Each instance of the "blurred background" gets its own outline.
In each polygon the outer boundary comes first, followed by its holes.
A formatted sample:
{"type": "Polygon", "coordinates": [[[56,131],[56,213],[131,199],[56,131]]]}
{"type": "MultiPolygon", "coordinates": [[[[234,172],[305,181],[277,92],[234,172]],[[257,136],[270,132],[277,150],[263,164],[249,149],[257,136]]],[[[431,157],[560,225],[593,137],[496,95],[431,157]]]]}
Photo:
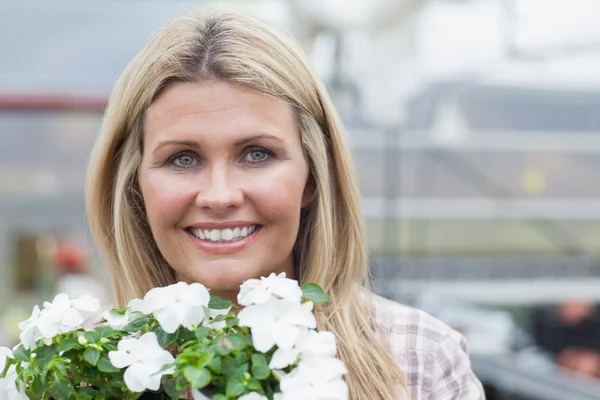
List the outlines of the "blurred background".
{"type": "Polygon", "coordinates": [[[387,297],[422,308],[466,334],[475,371],[486,386],[488,399],[545,400],[600,399],[600,189],[597,179],[600,164],[600,2],[593,0],[239,0],[235,1],[117,0],[7,0],[0,2],[0,345],[13,345],[18,338],[17,322],[28,318],[32,307],[60,292],[95,295],[108,305],[111,289],[86,225],[83,190],[87,160],[97,134],[108,93],[124,67],[162,24],[185,10],[216,6],[255,14],[290,32],[299,41],[328,88],[345,122],[358,168],[369,241],[375,291],[387,297]]]}

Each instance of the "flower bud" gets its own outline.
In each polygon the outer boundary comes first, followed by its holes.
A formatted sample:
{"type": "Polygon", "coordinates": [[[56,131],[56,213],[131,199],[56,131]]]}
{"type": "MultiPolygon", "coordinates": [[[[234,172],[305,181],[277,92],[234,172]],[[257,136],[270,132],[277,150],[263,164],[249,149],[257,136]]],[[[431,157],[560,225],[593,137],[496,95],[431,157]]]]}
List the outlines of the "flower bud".
{"type": "Polygon", "coordinates": [[[82,335],[78,337],[78,343],[82,345],[86,345],[88,342],[86,338],[82,335]]]}

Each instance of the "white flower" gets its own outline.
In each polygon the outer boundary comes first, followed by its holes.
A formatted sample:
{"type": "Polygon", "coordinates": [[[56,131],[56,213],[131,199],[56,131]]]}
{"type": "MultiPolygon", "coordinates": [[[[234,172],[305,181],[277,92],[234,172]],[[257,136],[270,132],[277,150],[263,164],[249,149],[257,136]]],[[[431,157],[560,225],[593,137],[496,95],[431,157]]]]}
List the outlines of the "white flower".
{"type": "Polygon", "coordinates": [[[246,281],[240,286],[240,290],[238,296],[238,303],[243,306],[247,306],[267,303],[273,297],[287,300],[298,304],[302,298],[302,290],[299,286],[296,280],[286,278],[286,273],[281,273],[278,275],[271,273],[268,278],[262,277],[260,279],[251,279],[246,281]]]}
{"type": "Polygon", "coordinates": [[[38,326],[38,323],[41,317],[41,312],[37,304],[33,309],[32,313],[29,319],[21,322],[18,326],[21,331],[20,338],[21,342],[25,348],[29,350],[34,347],[37,340],[43,337],[43,336],[38,326]]]}
{"type": "Polygon", "coordinates": [[[198,390],[192,389],[191,392],[193,400],[210,400],[210,397],[208,397],[202,393],[198,390]]]}
{"type": "Polygon", "coordinates": [[[210,300],[210,295],[206,287],[198,283],[188,284],[184,282],[180,282],[166,287],[155,288],[149,291],[145,296],[142,303],[135,306],[142,309],[147,313],[152,313],[164,331],[168,333],[174,333],[180,325],[190,329],[198,325],[205,319],[205,310],[210,300]]]}
{"type": "Polygon", "coordinates": [[[309,302],[301,304],[282,299],[272,299],[264,304],[250,306],[241,310],[238,315],[239,325],[251,328],[252,337],[254,348],[263,353],[271,349],[275,344],[280,348],[286,350],[290,350],[296,343],[303,328],[316,328],[316,320],[312,312],[313,303],[309,302]]]}
{"type": "Polygon", "coordinates": [[[72,307],[84,313],[84,316],[88,316],[94,313],[99,310],[100,306],[99,300],[89,295],[85,295],[77,299],[72,300],[72,307]]]}
{"type": "Polygon", "coordinates": [[[134,338],[123,338],[118,344],[118,351],[110,351],[108,354],[111,364],[117,368],[121,368],[128,367],[124,374],[124,380],[128,388],[133,392],[142,392],[147,389],[154,390],[158,390],[160,386],[162,376],[174,372],[174,367],[160,371],[164,366],[174,362],[174,357],[166,350],[162,349],[158,343],[156,335],[152,332],[147,332],[138,339],[134,338]]]}
{"type": "Polygon", "coordinates": [[[22,332],[20,336],[21,341],[26,349],[34,348],[36,341],[42,338],[51,339],[59,333],[66,333],[81,327],[85,319],[99,309],[100,305],[98,300],[87,295],[75,300],[70,300],[67,294],[61,293],[55,297],[52,303],[48,302],[44,302],[44,309],[40,311],[36,305],[34,308],[31,317],[27,320],[20,323],[19,326],[22,332]]]}
{"type": "Polygon", "coordinates": [[[212,322],[217,317],[223,315],[228,315],[232,307],[225,309],[216,309],[206,308],[206,314],[204,319],[202,325],[213,329],[220,330],[226,327],[228,321],[224,321],[212,322]]]}
{"type": "Polygon", "coordinates": [[[302,359],[297,367],[288,374],[281,377],[280,385],[281,395],[277,396],[278,400],[348,400],[348,387],[342,376],[348,372],[342,361],[336,358],[330,357],[308,357],[302,359]]]}
{"type": "Polygon", "coordinates": [[[295,363],[299,357],[335,357],[337,351],[336,346],[336,339],[334,334],[329,331],[305,330],[301,331],[296,344],[292,349],[287,350],[279,348],[275,351],[269,365],[270,369],[282,369],[295,363]]]}
{"type": "Polygon", "coordinates": [[[119,330],[123,329],[127,324],[137,317],[143,314],[147,314],[150,312],[146,312],[146,306],[142,299],[132,299],[123,313],[112,310],[107,310],[102,313],[103,318],[107,320],[107,324],[114,329],[119,330]]]}
{"type": "Polygon", "coordinates": [[[108,325],[114,329],[119,330],[125,327],[129,323],[131,311],[128,308],[123,314],[114,310],[107,310],[102,313],[103,318],[106,319],[108,325]]]}
{"type": "Polygon", "coordinates": [[[2,373],[3,372],[5,368],[7,363],[7,360],[10,356],[12,359],[12,352],[9,348],[5,347],[0,347],[0,373],[2,373]]]}
{"type": "Polygon", "coordinates": [[[7,400],[30,400],[25,394],[22,389],[20,391],[16,383],[17,378],[16,365],[11,365],[8,370],[5,378],[0,378],[0,399],[7,400]]]}
{"type": "Polygon", "coordinates": [[[255,392],[251,392],[247,394],[245,394],[243,395],[238,398],[238,400],[267,400],[269,399],[265,396],[258,394],[260,393],[255,392]]]}

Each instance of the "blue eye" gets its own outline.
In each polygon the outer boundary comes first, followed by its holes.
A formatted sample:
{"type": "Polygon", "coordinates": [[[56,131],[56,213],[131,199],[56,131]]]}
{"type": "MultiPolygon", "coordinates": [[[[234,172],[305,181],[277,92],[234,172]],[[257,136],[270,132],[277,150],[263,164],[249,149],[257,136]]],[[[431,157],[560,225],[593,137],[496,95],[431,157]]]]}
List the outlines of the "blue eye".
{"type": "Polygon", "coordinates": [[[271,155],[268,151],[259,149],[254,149],[246,154],[245,159],[245,161],[252,163],[258,163],[266,161],[270,156],[271,155]]]}
{"type": "Polygon", "coordinates": [[[188,153],[181,153],[179,154],[174,156],[170,161],[170,163],[177,167],[182,168],[189,168],[193,167],[197,164],[197,160],[196,157],[188,153]]]}

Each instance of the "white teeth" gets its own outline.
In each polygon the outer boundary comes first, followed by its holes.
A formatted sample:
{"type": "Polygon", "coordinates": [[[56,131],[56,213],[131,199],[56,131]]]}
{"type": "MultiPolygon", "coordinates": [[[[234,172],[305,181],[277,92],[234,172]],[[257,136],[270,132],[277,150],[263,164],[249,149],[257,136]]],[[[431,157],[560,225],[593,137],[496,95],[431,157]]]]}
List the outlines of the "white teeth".
{"type": "Polygon", "coordinates": [[[231,229],[228,228],[221,231],[221,239],[225,241],[230,241],[233,237],[233,233],[231,229]]]}
{"type": "Polygon", "coordinates": [[[257,229],[257,225],[250,225],[252,226],[240,227],[221,229],[204,230],[192,228],[189,230],[193,235],[202,240],[214,242],[229,242],[236,241],[249,235],[253,233],[257,229]]]}

